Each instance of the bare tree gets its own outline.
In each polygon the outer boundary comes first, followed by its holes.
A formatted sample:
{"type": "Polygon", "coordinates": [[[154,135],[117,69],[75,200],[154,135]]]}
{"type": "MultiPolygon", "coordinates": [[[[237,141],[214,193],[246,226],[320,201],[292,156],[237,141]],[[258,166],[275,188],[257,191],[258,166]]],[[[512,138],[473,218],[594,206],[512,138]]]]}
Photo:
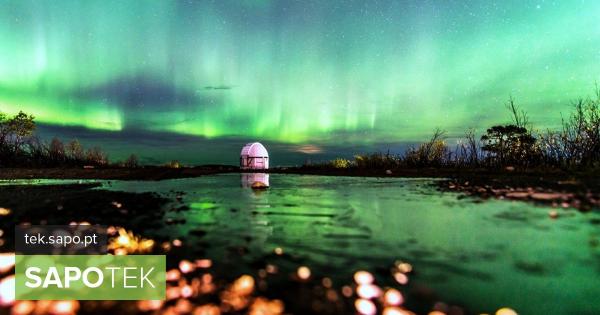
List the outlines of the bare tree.
{"type": "Polygon", "coordinates": [[[476,138],[475,131],[472,127],[465,132],[466,143],[464,144],[465,148],[465,157],[468,165],[475,166],[479,164],[479,156],[480,148],[479,143],[476,138]]]}
{"type": "Polygon", "coordinates": [[[80,161],[84,160],[85,156],[83,147],[77,139],[74,139],[68,143],[66,147],[66,151],[69,157],[70,158],[77,161],[80,161]]]}
{"type": "Polygon", "coordinates": [[[517,127],[524,128],[528,128],[529,126],[529,119],[527,113],[516,105],[513,97],[511,96],[510,95],[508,103],[506,105],[507,109],[509,110],[511,114],[511,118],[513,122],[517,127]]]}
{"type": "Polygon", "coordinates": [[[55,161],[56,162],[64,162],[65,160],[65,150],[64,145],[61,140],[56,137],[54,137],[50,143],[48,150],[50,159],[55,161]]]}
{"type": "Polygon", "coordinates": [[[124,166],[130,168],[134,168],[138,167],[139,162],[138,161],[138,157],[134,154],[132,154],[125,160],[124,165],[124,166]]]}
{"type": "Polygon", "coordinates": [[[86,158],[87,162],[92,164],[99,165],[104,165],[108,164],[108,156],[101,149],[101,148],[97,146],[87,150],[86,158]]]}

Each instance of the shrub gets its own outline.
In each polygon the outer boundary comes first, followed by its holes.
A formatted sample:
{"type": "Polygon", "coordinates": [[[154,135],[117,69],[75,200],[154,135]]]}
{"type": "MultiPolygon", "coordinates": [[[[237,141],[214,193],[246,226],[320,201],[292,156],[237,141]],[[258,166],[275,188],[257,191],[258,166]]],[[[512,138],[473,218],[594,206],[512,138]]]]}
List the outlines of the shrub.
{"type": "Polygon", "coordinates": [[[83,147],[77,139],[74,139],[67,144],[66,149],[65,148],[68,158],[70,159],[77,162],[81,162],[84,160],[85,156],[83,147]]]}
{"type": "Polygon", "coordinates": [[[433,135],[427,143],[420,144],[418,148],[411,148],[406,151],[404,158],[404,162],[409,165],[416,166],[442,166],[448,162],[450,158],[450,153],[444,139],[445,132],[439,129],[436,129],[433,135]]]}
{"type": "Polygon", "coordinates": [[[36,127],[34,120],[34,116],[26,114],[21,111],[11,118],[0,112],[0,150],[3,155],[16,155],[23,152],[28,141],[32,137],[36,127]]]}
{"type": "Polygon", "coordinates": [[[480,154],[481,150],[480,143],[477,139],[475,134],[475,130],[471,128],[465,132],[464,139],[459,140],[455,151],[454,160],[454,164],[459,167],[469,166],[476,167],[480,165],[480,154]]]}
{"type": "Polygon", "coordinates": [[[49,158],[55,163],[60,164],[66,162],[65,148],[61,140],[55,137],[54,137],[51,142],[48,149],[49,158]]]}
{"type": "Polygon", "coordinates": [[[340,169],[344,169],[348,168],[352,166],[352,162],[346,159],[340,158],[336,158],[330,162],[330,165],[334,168],[340,169]]]}
{"type": "Polygon", "coordinates": [[[399,163],[399,159],[397,157],[393,156],[388,152],[385,154],[379,152],[370,154],[362,155],[356,155],[354,160],[354,164],[359,168],[370,169],[394,168],[398,167],[399,163]]]}
{"type": "Polygon", "coordinates": [[[135,168],[139,166],[138,157],[134,154],[132,154],[125,160],[124,165],[126,167],[131,168],[135,168]]]}
{"type": "Polygon", "coordinates": [[[171,161],[165,165],[166,167],[171,168],[181,168],[182,166],[179,161],[175,160],[173,160],[171,161]]]}
{"type": "Polygon", "coordinates": [[[89,164],[100,166],[107,165],[108,163],[108,158],[107,154],[102,151],[100,147],[95,147],[88,149],[88,150],[86,154],[86,162],[89,164]]]}

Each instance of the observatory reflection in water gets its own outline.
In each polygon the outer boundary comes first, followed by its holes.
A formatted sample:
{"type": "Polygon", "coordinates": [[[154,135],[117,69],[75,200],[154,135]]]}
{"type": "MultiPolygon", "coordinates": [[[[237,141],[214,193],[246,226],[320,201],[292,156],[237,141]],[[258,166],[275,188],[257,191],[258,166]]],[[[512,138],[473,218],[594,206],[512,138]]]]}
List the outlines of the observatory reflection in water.
{"type": "Polygon", "coordinates": [[[269,174],[265,173],[241,173],[241,186],[244,188],[251,188],[255,189],[260,188],[266,188],[270,186],[269,179],[269,174]]]}

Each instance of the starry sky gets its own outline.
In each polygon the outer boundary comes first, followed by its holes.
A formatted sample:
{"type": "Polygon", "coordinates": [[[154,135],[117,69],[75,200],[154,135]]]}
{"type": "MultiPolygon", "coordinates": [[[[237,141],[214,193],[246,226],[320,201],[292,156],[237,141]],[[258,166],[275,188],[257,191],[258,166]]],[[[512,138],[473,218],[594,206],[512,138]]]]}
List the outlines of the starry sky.
{"type": "Polygon", "coordinates": [[[0,0],[0,111],[7,113],[25,111],[36,115],[41,137],[76,137],[86,144],[103,146],[116,159],[134,151],[149,163],[175,159],[190,163],[236,163],[241,145],[250,140],[263,141],[272,151],[273,165],[291,164],[372,150],[400,151],[407,145],[426,139],[436,127],[444,128],[452,138],[459,136],[470,126],[481,132],[491,124],[507,122],[509,117],[503,105],[512,94],[538,129],[556,128],[574,100],[591,94],[595,82],[600,80],[600,1],[569,0],[561,1],[506,0],[502,1],[397,1],[229,0],[201,1],[44,1],[0,0]]]}

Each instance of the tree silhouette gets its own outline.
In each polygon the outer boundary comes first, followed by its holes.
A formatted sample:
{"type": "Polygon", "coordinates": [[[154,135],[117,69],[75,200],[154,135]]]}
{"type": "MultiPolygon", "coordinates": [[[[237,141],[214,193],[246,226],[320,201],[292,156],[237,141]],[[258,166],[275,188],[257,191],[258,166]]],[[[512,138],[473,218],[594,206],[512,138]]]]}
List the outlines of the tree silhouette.
{"type": "Polygon", "coordinates": [[[530,163],[535,151],[536,140],[526,128],[512,125],[499,125],[489,128],[481,138],[483,143],[482,150],[487,151],[491,154],[491,158],[499,165],[514,164],[525,165],[530,163]]]}

